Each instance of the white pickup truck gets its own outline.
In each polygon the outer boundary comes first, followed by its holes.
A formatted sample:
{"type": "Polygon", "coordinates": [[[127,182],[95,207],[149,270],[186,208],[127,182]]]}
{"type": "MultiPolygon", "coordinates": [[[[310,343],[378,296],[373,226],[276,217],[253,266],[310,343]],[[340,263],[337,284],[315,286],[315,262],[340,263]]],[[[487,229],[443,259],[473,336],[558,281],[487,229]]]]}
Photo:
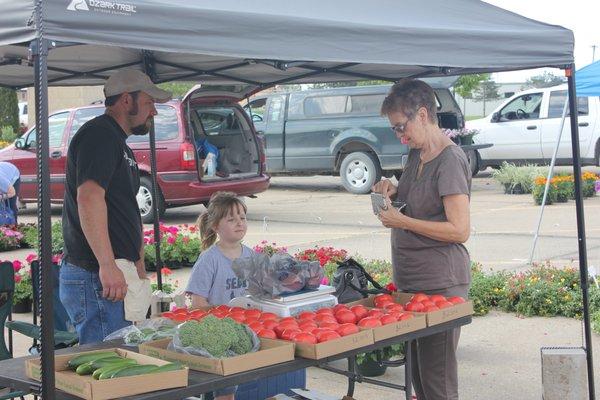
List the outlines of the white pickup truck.
{"type": "MultiPolygon", "coordinates": [[[[549,164],[555,148],[567,91],[567,85],[561,85],[548,88],[532,89],[515,94],[485,118],[468,121],[465,126],[470,129],[479,129],[480,133],[474,137],[474,144],[493,143],[493,147],[478,149],[478,166],[481,171],[489,166],[498,167],[505,161],[517,164],[549,164]]],[[[599,97],[578,97],[578,117],[581,165],[599,165],[600,141],[600,106],[599,97]]],[[[572,155],[570,121],[567,116],[557,155],[556,165],[572,165],[572,155]]]]}

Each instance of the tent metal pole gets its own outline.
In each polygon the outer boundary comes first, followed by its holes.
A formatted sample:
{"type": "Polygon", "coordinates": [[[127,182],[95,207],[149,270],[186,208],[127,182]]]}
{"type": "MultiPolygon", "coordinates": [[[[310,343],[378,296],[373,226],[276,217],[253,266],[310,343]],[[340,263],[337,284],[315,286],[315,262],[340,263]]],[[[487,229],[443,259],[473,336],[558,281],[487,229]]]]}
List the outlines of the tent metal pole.
{"type": "Polygon", "coordinates": [[[575,65],[571,64],[569,69],[567,69],[568,85],[568,95],[570,114],[571,135],[573,160],[573,167],[575,190],[576,213],[579,254],[579,268],[582,293],[585,346],[587,361],[588,387],[590,400],[595,400],[595,395],[592,346],[588,294],[588,274],[586,240],[583,201],[582,186],[581,165],[579,148],[578,119],[577,101],[575,85],[575,65]]]}
{"type": "Polygon", "coordinates": [[[51,229],[49,189],[50,176],[49,167],[49,143],[47,61],[49,43],[43,36],[41,11],[42,7],[41,0],[36,5],[36,23],[39,37],[32,44],[32,54],[35,60],[35,83],[37,146],[37,160],[38,168],[37,172],[38,194],[38,240],[40,244],[38,251],[38,257],[40,264],[40,298],[41,348],[41,366],[42,398],[46,400],[53,400],[55,396],[54,349],[53,294],[53,282],[51,244],[51,229]]]}
{"type": "Polygon", "coordinates": [[[537,226],[528,263],[531,264],[533,259],[536,246],[542,221],[544,209],[549,189],[551,178],[552,180],[553,172],[559,148],[563,130],[568,107],[568,100],[566,96],[564,105],[561,122],[557,137],[557,141],[550,164],[541,205],[539,217],[537,226]]]}

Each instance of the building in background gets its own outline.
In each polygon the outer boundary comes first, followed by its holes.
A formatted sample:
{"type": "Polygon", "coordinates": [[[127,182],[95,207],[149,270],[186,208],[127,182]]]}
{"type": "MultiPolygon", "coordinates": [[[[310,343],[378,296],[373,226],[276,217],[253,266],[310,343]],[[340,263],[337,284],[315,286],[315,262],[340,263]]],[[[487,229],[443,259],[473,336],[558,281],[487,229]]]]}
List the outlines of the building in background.
{"type": "MultiPolygon", "coordinates": [[[[104,101],[104,95],[101,86],[88,86],[84,87],[48,87],[48,112],[51,113],[59,110],[87,105],[97,101],[104,101]]],[[[26,99],[28,106],[28,127],[35,125],[35,96],[33,88],[26,88],[26,99]]],[[[18,101],[21,101],[20,96],[18,101]]]]}
{"type": "Polygon", "coordinates": [[[496,83],[500,97],[494,100],[479,101],[472,99],[464,99],[459,95],[455,93],[456,100],[466,118],[474,117],[479,118],[490,114],[494,109],[500,105],[507,99],[511,97],[516,93],[522,90],[525,84],[524,82],[516,82],[512,83],[496,83]]]}

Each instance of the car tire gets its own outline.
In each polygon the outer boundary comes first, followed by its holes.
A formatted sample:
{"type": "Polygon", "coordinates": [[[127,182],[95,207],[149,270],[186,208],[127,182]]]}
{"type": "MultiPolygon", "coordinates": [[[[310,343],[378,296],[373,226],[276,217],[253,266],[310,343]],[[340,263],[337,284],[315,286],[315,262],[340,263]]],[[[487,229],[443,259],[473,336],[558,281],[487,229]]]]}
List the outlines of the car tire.
{"type": "Polygon", "coordinates": [[[370,192],[373,185],[381,179],[381,169],[378,160],[373,154],[364,152],[353,152],[344,157],[340,167],[340,175],[343,186],[351,193],[358,194],[365,194],[370,192]]]}
{"type": "Polygon", "coordinates": [[[469,167],[471,172],[471,176],[476,176],[480,169],[479,164],[479,156],[477,151],[475,150],[469,150],[465,152],[469,163],[469,167]]]}
{"type": "MultiPolygon", "coordinates": [[[[140,211],[141,218],[143,223],[149,224],[154,222],[154,208],[152,202],[152,181],[150,177],[144,176],[140,178],[140,187],[136,197],[140,211]]],[[[163,216],[165,211],[164,200],[162,193],[159,188],[158,193],[158,199],[159,219],[163,216]]]]}

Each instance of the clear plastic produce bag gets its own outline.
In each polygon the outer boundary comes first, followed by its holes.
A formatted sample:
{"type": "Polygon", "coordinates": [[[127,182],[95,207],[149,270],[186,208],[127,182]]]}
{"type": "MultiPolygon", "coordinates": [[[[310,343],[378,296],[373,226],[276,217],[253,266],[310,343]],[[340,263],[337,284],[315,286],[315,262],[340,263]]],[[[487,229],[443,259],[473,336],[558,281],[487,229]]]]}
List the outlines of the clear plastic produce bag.
{"type": "Polygon", "coordinates": [[[248,293],[259,298],[271,298],[286,294],[294,293],[304,289],[318,289],[325,273],[317,261],[295,260],[291,255],[284,253],[276,253],[270,257],[263,253],[255,253],[251,257],[236,259],[231,266],[238,278],[248,281],[248,293]]]}
{"type": "Polygon", "coordinates": [[[175,336],[176,330],[176,326],[172,320],[165,318],[158,318],[154,319],[148,319],[140,322],[135,325],[130,325],[114,332],[105,337],[103,341],[108,341],[118,339],[123,339],[125,345],[134,346],[150,341],[166,338],[175,336]]]}
{"type": "MultiPolygon", "coordinates": [[[[190,346],[184,346],[181,342],[178,329],[173,337],[173,340],[169,344],[167,349],[181,353],[193,355],[197,355],[209,358],[223,358],[221,357],[217,357],[210,353],[207,349],[190,346]]],[[[255,352],[260,349],[260,340],[255,332],[251,330],[248,326],[244,325],[243,326],[250,337],[252,342],[252,349],[247,353],[255,352]]],[[[225,351],[225,355],[222,357],[232,357],[240,355],[240,353],[236,352],[230,348],[225,351]]],[[[224,338],[218,338],[223,342],[224,338]]]]}

